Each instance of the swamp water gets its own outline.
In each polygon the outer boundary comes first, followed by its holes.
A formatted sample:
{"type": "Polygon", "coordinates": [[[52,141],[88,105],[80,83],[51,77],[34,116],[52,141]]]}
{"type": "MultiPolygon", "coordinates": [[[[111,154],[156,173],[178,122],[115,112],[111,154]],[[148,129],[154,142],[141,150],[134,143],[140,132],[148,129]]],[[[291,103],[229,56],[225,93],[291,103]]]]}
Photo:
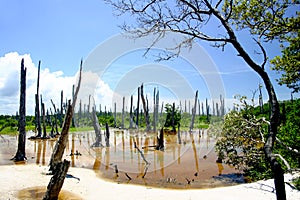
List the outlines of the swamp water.
{"type": "MultiPolygon", "coordinates": [[[[66,148],[64,158],[71,161],[71,167],[87,168],[95,171],[98,177],[123,184],[137,184],[144,185],[148,187],[155,187],[175,189],[200,188],[209,188],[234,185],[239,183],[243,183],[243,177],[233,168],[227,165],[216,162],[217,156],[214,149],[215,139],[209,136],[206,131],[183,132],[181,135],[181,144],[178,144],[178,140],[177,135],[164,134],[165,146],[164,151],[155,150],[156,140],[157,134],[133,131],[112,129],[110,132],[110,147],[91,147],[95,141],[95,135],[93,131],[88,132],[70,133],[69,138],[69,142],[66,148]],[[139,149],[135,148],[135,143],[139,149]]],[[[48,165],[51,154],[55,145],[56,139],[50,139],[46,140],[26,140],[27,164],[48,165]]],[[[0,140],[0,165],[14,164],[10,160],[15,154],[17,146],[17,136],[3,136],[0,140]]],[[[35,134],[32,132],[27,134],[27,138],[35,134]]],[[[105,145],[104,136],[102,136],[102,144],[105,145]]]]}

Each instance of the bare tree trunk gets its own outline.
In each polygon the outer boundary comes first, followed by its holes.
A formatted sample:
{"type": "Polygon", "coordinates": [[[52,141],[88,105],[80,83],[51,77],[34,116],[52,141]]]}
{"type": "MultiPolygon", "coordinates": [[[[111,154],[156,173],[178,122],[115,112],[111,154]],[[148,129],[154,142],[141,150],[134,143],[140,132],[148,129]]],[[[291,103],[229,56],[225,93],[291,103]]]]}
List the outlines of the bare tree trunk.
{"type": "Polygon", "coordinates": [[[146,131],[150,131],[151,129],[150,123],[149,120],[149,113],[146,102],[143,92],[143,83],[141,86],[141,97],[144,111],[144,115],[146,123],[146,131]]]}
{"type": "Polygon", "coordinates": [[[19,120],[19,127],[18,146],[17,152],[13,159],[11,160],[18,161],[23,161],[27,160],[25,151],[26,141],[26,74],[27,68],[24,67],[24,59],[22,59],[21,64],[20,91],[20,96],[19,115],[20,113],[19,120]]]}
{"type": "Polygon", "coordinates": [[[176,133],[174,132],[176,132],[175,123],[175,103],[173,103],[172,108],[172,113],[171,118],[172,116],[171,120],[172,118],[172,125],[171,123],[172,127],[172,132],[176,133]]]}
{"type": "Polygon", "coordinates": [[[124,122],[125,108],[125,97],[123,97],[122,111],[122,123],[121,128],[124,129],[124,122]]]}
{"type": "Polygon", "coordinates": [[[70,165],[70,161],[65,160],[62,162],[57,163],[57,166],[54,174],[49,183],[47,187],[47,190],[44,197],[43,196],[43,200],[57,200],[58,198],[59,193],[62,187],[70,165]]]}
{"type": "Polygon", "coordinates": [[[156,146],[156,150],[160,150],[163,151],[164,149],[164,130],[163,129],[165,128],[161,128],[160,133],[158,138],[157,136],[157,140],[158,144],[156,146]]]}
{"type": "Polygon", "coordinates": [[[140,98],[140,87],[138,87],[138,97],[137,102],[136,117],[136,126],[139,127],[139,112],[140,98]]]}
{"type": "Polygon", "coordinates": [[[116,128],[117,112],[116,114],[116,101],[114,104],[114,127],[116,128]]]}
{"type": "Polygon", "coordinates": [[[50,164],[50,168],[49,170],[53,172],[56,170],[56,165],[60,162],[61,162],[68,139],[69,128],[70,128],[72,117],[72,112],[73,108],[70,101],[69,102],[69,103],[66,115],[64,121],[61,134],[54,148],[53,152],[51,156],[50,164]]]}
{"type": "Polygon", "coordinates": [[[153,131],[156,132],[156,88],[154,88],[153,97],[153,122],[152,120],[153,131]]]}
{"type": "Polygon", "coordinates": [[[96,147],[100,147],[102,146],[102,142],[101,131],[100,126],[98,120],[98,116],[97,118],[95,107],[92,108],[92,113],[93,125],[95,133],[96,139],[95,143],[91,146],[96,147]]]}
{"type": "Polygon", "coordinates": [[[41,103],[42,109],[42,114],[43,128],[43,137],[44,139],[47,138],[46,125],[45,109],[45,107],[44,103],[41,103]]]}
{"type": "Polygon", "coordinates": [[[194,122],[196,113],[197,103],[198,95],[198,91],[197,89],[195,96],[194,107],[192,109],[192,117],[190,125],[190,130],[191,132],[194,126],[194,122]]]}
{"type": "Polygon", "coordinates": [[[73,116],[74,108],[76,103],[77,97],[79,90],[81,82],[82,66],[82,62],[81,60],[80,69],[79,78],[77,87],[76,88],[75,95],[72,103],[72,105],[70,99],[69,101],[66,114],[65,116],[61,134],[58,140],[55,145],[53,152],[51,156],[50,163],[49,162],[50,167],[49,171],[55,172],[57,164],[62,161],[62,157],[64,153],[64,152],[68,139],[69,127],[70,129],[71,121],[73,116]]]}
{"type": "Polygon", "coordinates": [[[133,115],[132,111],[133,107],[133,95],[131,95],[130,111],[130,123],[129,128],[132,128],[133,124],[133,115]]]}
{"type": "Polygon", "coordinates": [[[39,61],[38,68],[37,86],[37,92],[35,98],[36,107],[35,108],[36,123],[37,129],[37,137],[41,137],[42,135],[41,127],[40,118],[40,111],[39,102],[40,104],[39,99],[39,90],[40,74],[40,69],[41,61],[39,61]]]}
{"type": "Polygon", "coordinates": [[[110,137],[109,127],[107,121],[105,125],[106,129],[105,136],[106,147],[109,147],[110,145],[109,139],[110,137]]]}

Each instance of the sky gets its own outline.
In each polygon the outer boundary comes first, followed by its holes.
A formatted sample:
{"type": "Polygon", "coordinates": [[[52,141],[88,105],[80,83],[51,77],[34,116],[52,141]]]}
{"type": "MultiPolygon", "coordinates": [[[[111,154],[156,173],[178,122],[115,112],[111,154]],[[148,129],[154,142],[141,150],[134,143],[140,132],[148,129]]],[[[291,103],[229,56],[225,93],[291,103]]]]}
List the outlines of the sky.
{"type": "MultiPolygon", "coordinates": [[[[100,0],[89,0],[85,1],[73,0],[58,0],[46,1],[30,0],[26,1],[18,0],[0,0],[0,114],[14,114],[18,111],[19,97],[19,75],[21,59],[24,58],[27,69],[27,114],[33,115],[34,111],[34,97],[36,90],[37,67],[40,60],[41,66],[40,93],[47,108],[51,107],[51,98],[58,106],[60,101],[60,91],[64,90],[64,98],[70,99],[72,94],[72,85],[76,83],[81,58],[84,62],[84,69],[83,83],[79,99],[86,103],[89,95],[93,96],[94,103],[111,109],[113,102],[118,101],[118,109],[123,95],[128,105],[130,95],[137,96],[137,89],[143,82],[145,86],[145,93],[152,102],[153,87],[160,90],[161,101],[183,103],[184,99],[192,100],[196,90],[199,90],[199,98],[201,102],[207,98],[216,100],[220,94],[225,97],[226,107],[231,109],[234,94],[247,95],[249,99],[262,81],[243,61],[230,46],[226,46],[224,52],[211,46],[205,42],[197,42],[191,50],[184,50],[181,57],[170,61],[156,62],[156,55],[174,41],[179,40],[181,36],[171,34],[144,57],[145,50],[153,40],[151,36],[134,41],[124,37],[119,26],[125,22],[133,22],[130,17],[116,17],[111,7],[100,0]]],[[[270,66],[266,66],[276,90],[279,100],[290,99],[290,90],[283,86],[279,86],[275,80],[279,75],[270,70],[270,66]]],[[[253,46],[253,41],[241,33],[241,41],[250,54],[255,56],[253,46]]],[[[270,58],[280,54],[280,49],[277,44],[269,44],[266,48],[270,58]]],[[[267,92],[263,89],[263,98],[267,99],[267,92]]]]}

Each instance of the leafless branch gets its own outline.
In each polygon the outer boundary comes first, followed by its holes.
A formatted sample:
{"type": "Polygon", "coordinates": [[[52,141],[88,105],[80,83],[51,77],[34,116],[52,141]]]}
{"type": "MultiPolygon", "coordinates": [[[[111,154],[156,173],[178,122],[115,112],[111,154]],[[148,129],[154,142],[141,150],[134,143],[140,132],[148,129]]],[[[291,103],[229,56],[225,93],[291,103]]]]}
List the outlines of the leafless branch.
{"type": "Polygon", "coordinates": [[[295,154],[300,155],[300,152],[296,149],[294,149],[288,146],[278,138],[276,136],[276,141],[288,150],[294,152],[295,154]]]}
{"type": "Polygon", "coordinates": [[[267,63],[268,57],[267,59],[267,54],[264,48],[261,43],[261,42],[254,38],[253,38],[256,43],[257,43],[260,48],[260,49],[263,54],[263,64],[262,62],[261,66],[264,71],[265,64],[267,63]]]}
{"type": "Polygon", "coordinates": [[[275,156],[280,158],[286,166],[288,171],[292,170],[291,169],[290,165],[289,164],[282,156],[283,155],[277,154],[272,154],[275,156]]]}

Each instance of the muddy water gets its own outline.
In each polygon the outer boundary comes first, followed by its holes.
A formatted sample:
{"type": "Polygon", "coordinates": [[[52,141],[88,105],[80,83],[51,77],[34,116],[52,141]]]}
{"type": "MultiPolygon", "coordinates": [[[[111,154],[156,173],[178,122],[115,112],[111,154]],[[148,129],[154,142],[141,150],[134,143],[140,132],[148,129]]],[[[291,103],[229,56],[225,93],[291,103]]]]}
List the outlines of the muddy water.
{"type": "MultiPolygon", "coordinates": [[[[178,139],[176,135],[165,135],[165,147],[164,151],[158,151],[153,147],[156,143],[156,134],[133,131],[127,131],[111,130],[110,147],[105,147],[91,148],[95,140],[95,134],[92,132],[76,133],[70,134],[64,157],[71,161],[71,166],[92,169],[96,172],[98,176],[118,183],[124,183],[139,184],[147,186],[178,189],[193,188],[208,188],[232,185],[243,182],[243,178],[237,175],[238,172],[229,166],[215,162],[217,158],[214,149],[215,139],[208,136],[206,131],[200,132],[196,131],[191,133],[186,132],[181,134],[181,144],[178,144],[178,139]],[[134,142],[143,154],[143,156],[134,146],[134,142]],[[72,155],[77,153],[79,155],[72,155]]],[[[49,160],[56,141],[54,138],[50,140],[26,140],[26,146],[27,162],[39,165],[48,165],[49,160]]],[[[13,164],[9,159],[13,157],[16,151],[17,143],[17,137],[12,137],[4,136],[0,141],[0,165],[13,164]]],[[[34,134],[29,132],[28,137],[34,134]]]]}

